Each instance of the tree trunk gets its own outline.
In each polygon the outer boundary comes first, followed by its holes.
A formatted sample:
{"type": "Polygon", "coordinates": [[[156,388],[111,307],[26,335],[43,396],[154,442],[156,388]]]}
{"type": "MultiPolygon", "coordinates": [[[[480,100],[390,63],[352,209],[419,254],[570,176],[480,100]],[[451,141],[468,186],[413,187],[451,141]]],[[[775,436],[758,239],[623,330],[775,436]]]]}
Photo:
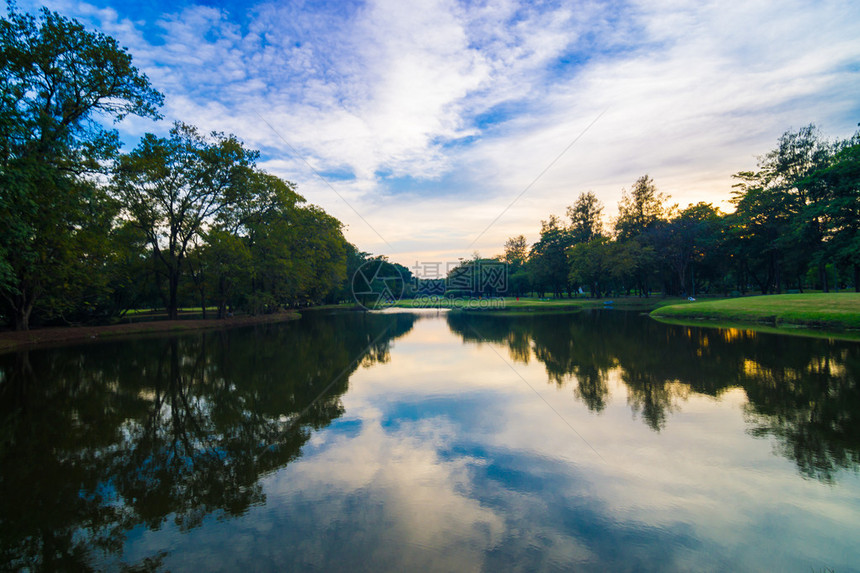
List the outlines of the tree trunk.
{"type": "Polygon", "coordinates": [[[696,285],[695,280],[694,265],[690,264],[691,278],[691,292],[690,296],[695,297],[696,295],[696,285]]]}
{"type": "Polygon", "coordinates": [[[29,321],[34,305],[36,297],[31,294],[32,290],[24,286],[19,286],[20,294],[14,297],[14,301],[8,299],[14,315],[14,329],[17,331],[24,331],[29,330],[29,321]]]}
{"type": "Polygon", "coordinates": [[[14,327],[16,331],[24,331],[29,330],[29,321],[33,306],[32,303],[24,303],[21,308],[15,310],[15,323],[14,327]]]}
{"type": "Polygon", "coordinates": [[[761,294],[764,295],[768,294],[768,289],[767,282],[771,279],[768,275],[764,281],[760,279],[758,274],[755,273],[747,267],[748,273],[753,279],[756,283],[761,291],[761,294]]]}
{"type": "Polygon", "coordinates": [[[772,256],[773,258],[773,275],[771,283],[772,286],[771,289],[772,294],[777,294],[781,293],[782,286],[780,261],[778,256],[775,252],[772,256]]]}
{"type": "Polygon", "coordinates": [[[854,285],[855,292],[860,292],[860,264],[856,263],[853,265],[854,285]]]}
{"type": "Polygon", "coordinates": [[[818,267],[819,273],[819,278],[821,289],[825,293],[829,292],[829,290],[827,278],[826,267],[824,263],[819,263],[818,267]]]}
{"type": "Polygon", "coordinates": [[[205,284],[201,282],[201,300],[202,318],[205,320],[207,317],[206,303],[205,290],[205,284]]]}
{"type": "Polygon", "coordinates": [[[178,269],[171,269],[169,276],[169,292],[168,315],[168,320],[174,320],[178,319],[178,292],[179,274],[178,269]]]}

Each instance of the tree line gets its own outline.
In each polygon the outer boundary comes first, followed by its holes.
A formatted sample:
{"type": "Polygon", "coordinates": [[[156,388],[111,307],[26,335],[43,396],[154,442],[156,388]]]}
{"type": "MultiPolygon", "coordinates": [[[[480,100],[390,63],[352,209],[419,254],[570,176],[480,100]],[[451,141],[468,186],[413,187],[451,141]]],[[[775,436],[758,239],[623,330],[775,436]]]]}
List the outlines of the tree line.
{"type": "Polygon", "coordinates": [[[299,196],[293,184],[265,172],[257,166],[258,152],[245,147],[235,136],[215,132],[206,134],[183,122],[176,122],[166,138],[147,133],[130,153],[121,153],[119,134],[104,123],[131,115],[157,120],[164,97],[132,63],[131,55],[110,36],[87,30],[78,22],[43,8],[38,16],[21,13],[11,3],[0,23],[0,314],[13,328],[27,330],[31,323],[109,321],[133,308],[160,307],[175,319],[181,305],[211,306],[223,317],[235,307],[254,313],[327,300],[344,287],[347,259],[360,255],[343,237],[341,222],[299,196]]]}
{"type": "Polygon", "coordinates": [[[581,194],[567,210],[566,219],[553,215],[541,222],[540,239],[530,246],[523,235],[508,239],[501,259],[509,265],[508,291],[514,294],[535,293],[541,296],[549,292],[558,297],[586,292],[593,297],[621,294],[647,296],[654,292],[672,295],[771,293],[860,288],[860,131],[848,139],[832,141],[827,139],[812,125],[782,134],[775,148],[759,159],[757,170],[736,173],[731,200],[736,210],[726,214],[710,203],[701,202],[682,209],[668,203],[669,197],[659,191],[649,175],[640,176],[629,191],[623,189],[617,215],[608,226],[604,224],[604,206],[591,191],[581,194]]]}

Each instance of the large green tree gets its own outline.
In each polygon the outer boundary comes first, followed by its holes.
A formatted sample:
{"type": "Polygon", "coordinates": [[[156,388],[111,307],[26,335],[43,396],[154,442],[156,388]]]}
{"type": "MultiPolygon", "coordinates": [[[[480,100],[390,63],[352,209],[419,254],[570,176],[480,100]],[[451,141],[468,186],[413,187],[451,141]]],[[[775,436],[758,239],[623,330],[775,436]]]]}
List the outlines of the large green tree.
{"type": "Polygon", "coordinates": [[[574,243],[581,243],[590,241],[604,235],[602,217],[603,205],[591,190],[586,193],[581,193],[575,203],[567,208],[567,214],[571,222],[570,232],[574,243]]]}
{"type": "Polygon", "coordinates": [[[529,268],[538,293],[550,289],[556,298],[561,297],[564,290],[570,294],[571,286],[569,280],[569,268],[566,251],[573,243],[570,231],[557,216],[551,215],[549,219],[541,223],[540,239],[532,246],[529,258],[529,268]]]}
{"type": "Polygon", "coordinates": [[[798,184],[801,189],[814,189],[824,196],[824,200],[814,202],[807,207],[810,217],[822,220],[823,258],[833,260],[852,269],[855,290],[860,292],[860,132],[840,144],[838,152],[833,156],[826,166],[811,173],[798,184]]]}
{"type": "Polygon", "coordinates": [[[527,267],[529,248],[525,235],[518,235],[520,236],[510,238],[506,241],[503,259],[508,267],[508,282],[510,293],[519,296],[529,290],[529,275],[527,267]]]}
{"type": "Polygon", "coordinates": [[[146,134],[137,148],[119,160],[115,180],[115,189],[123,204],[126,216],[145,233],[168,284],[167,302],[168,318],[175,319],[178,314],[178,287],[186,266],[185,259],[189,248],[216,216],[235,200],[234,196],[244,188],[249,169],[256,158],[256,153],[245,149],[235,137],[214,133],[208,138],[201,135],[194,127],[177,122],[167,138],[159,138],[152,134],[146,134]]]}
{"type": "Polygon", "coordinates": [[[780,138],[776,147],[761,159],[757,170],[740,172],[733,176],[739,181],[734,187],[732,202],[736,205],[736,212],[731,216],[734,252],[744,263],[746,269],[763,293],[779,292],[785,286],[795,281],[799,286],[810,265],[817,266],[820,285],[823,290],[828,290],[825,269],[827,262],[826,251],[822,247],[827,226],[828,187],[825,181],[812,175],[826,168],[832,158],[833,146],[821,137],[816,128],[811,125],[798,130],[785,132],[780,138]]]}
{"type": "Polygon", "coordinates": [[[664,224],[660,230],[658,246],[661,258],[677,280],[677,295],[695,294],[695,265],[704,262],[707,252],[717,247],[719,231],[720,211],[709,203],[701,202],[695,205],[690,205],[664,224]]]}
{"type": "Polygon", "coordinates": [[[641,296],[649,296],[652,278],[659,268],[658,250],[656,245],[658,236],[657,227],[667,219],[667,209],[664,204],[669,197],[658,191],[653,180],[647,174],[637,179],[629,193],[625,190],[622,191],[622,198],[618,206],[618,216],[615,222],[616,241],[627,244],[626,249],[635,262],[629,282],[634,282],[641,296]]]}
{"type": "MultiPolygon", "coordinates": [[[[98,32],[86,31],[81,24],[44,8],[38,18],[18,12],[11,4],[6,17],[0,20],[0,221],[0,293],[5,313],[10,316],[16,329],[28,329],[34,305],[48,292],[57,292],[53,287],[68,283],[68,276],[78,274],[69,267],[77,260],[81,242],[92,242],[92,235],[84,239],[79,235],[91,219],[93,211],[106,206],[91,177],[102,170],[119,148],[117,132],[102,127],[96,120],[105,116],[120,119],[129,114],[155,118],[163,97],[151,87],[147,78],[132,65],[131,56],[111,38],[98,32]]],[[[110,228],[102,228],[105,237],[110,228]]]]}
{"type": "Polygon", "coordinates": [[[622,198],[618,206],[619,213],[615,223],[615,231],[618,238],[622,240],[627,240],[642,236],[661,220],[665,217],[665,211],[664,202],[669,198],[658,191],[653,180],[647,174],[637,179],[630,191],[622,190],[622,198]]]}
{"type": "Polygon", "coordinates": [[[222,235],[218,240],[218,248],[211,251],[223,262],[225,256],[239,262],[245,259],[244,248],[250,259],[250,265],[235,263],[221,267],[243,276],[221,276],[235,286],[243,282],[244,294],[234,289],[234,299],[243,298],[248,309],[254,313],[272,311],[279,308],[322,301],[342,285],[346,277],[347,242],[343,236],[341,222],[318,207],[305,204],[305,199],[296,192],[292,183],[255,169],[246,169],[242,182],[232,192],[228,202],[218,216],[218,228],[243,242],[244,247],[222,235]]]}

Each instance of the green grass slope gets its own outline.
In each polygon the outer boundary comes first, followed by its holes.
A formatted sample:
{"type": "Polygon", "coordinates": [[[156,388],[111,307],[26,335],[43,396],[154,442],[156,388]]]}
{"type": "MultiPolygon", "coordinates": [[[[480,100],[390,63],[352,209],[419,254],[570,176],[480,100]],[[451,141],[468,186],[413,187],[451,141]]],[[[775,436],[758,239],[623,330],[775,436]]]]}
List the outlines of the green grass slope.
{"type": "Polygon", "coordinates": [[[814,294],[770,295],[685,303],[661,307],[651,312],[651,317],[671,319],[700,319],[717,320],[725,322],[766,323],[782,326],[788,325],[825,328],[854,329],[860,328],[860,293],[818,293],[814,294]]]}

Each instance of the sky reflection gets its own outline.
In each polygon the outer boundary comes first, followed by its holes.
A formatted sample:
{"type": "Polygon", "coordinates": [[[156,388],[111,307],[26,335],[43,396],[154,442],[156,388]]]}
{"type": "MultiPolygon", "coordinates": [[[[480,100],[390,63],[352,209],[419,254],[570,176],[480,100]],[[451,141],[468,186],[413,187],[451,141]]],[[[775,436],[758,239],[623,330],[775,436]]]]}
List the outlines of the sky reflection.
{"type": "Polygon", "coordinates": [[[209,570],[232,569],[251,557],[258,569],[293,567],[301,569],[402,570],[638,570],[855,570],[860,557],[855,541],[860,528],[860,483],[856,470],[839,473],[838,483],[803,477],[773,437],[752,438],[747,393],[740,387],[726,387],[713,395],[698,393],[680,381],[665,381],[666,402],[661,425],[655,429],[642,419],[642,393],[628,384],[636,375],[615,364],[603,374],[606,388],[602,407],[596,410],[576,394],[579,381],[574,373],[561,380],[548,372],[533,339],[512,353],[509,343],[463,341],[441,316],[418,319],[410,332],[391,345],[389,361],[355,371],[342,398],[343,416],[311,436],[299,459],[261,479],[267,501],[228,523],[214,521],[178,537],[171,528],[145,533],[128,545],[141,554],[170,542],[169,567],[180,570],[202,562],[209,570]],[[229,542],[235,560],[225,559],[218,548],[229,542]],[[552,407],[535,395],[530,384],[552,407]]]}
{"type": "Polygon", "coordinates": [[[118,569],[187,571],[372,570],[476,571],[593,570],[607,571],[857,570],[860,526],[860,343],[672,326],[634,314],[612,311],[535,316],[450,313],[308,313],[295,323],[154,339],[122,341],[0,355],[0,569],[118,569]]]}

